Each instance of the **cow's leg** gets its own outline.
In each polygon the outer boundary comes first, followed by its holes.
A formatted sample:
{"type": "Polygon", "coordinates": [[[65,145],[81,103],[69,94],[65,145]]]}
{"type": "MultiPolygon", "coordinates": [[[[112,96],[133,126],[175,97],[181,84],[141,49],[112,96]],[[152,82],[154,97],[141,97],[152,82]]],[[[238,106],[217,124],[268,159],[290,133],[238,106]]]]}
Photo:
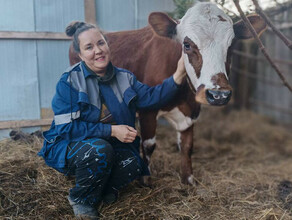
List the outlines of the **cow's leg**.
{"type": "Polygon", "coordinates": [[[182,183],[187,184],[194,185],[195,183],[194,177],[192,173],[192,164],[191,157],[193,146],[193,125],[183,131],[179,132],[180,135],[178,135],[178,143],[180,143],[181,159],[181,179],[182,183]]]}
{"type": "Polygon", "coordinates": [[[162,116],[167,119],[170,124],[176,129],[177,133],[177,144],[179,149],[181,153],[181,179],[182,183],[187,184],[193,185],[195,183],[194,178],[192,174],[192,169],[191,156],[193,145],[193,128],[194,120],[192,116],[196,118],[197,114],[193,115],[190,106],[186,103],[182,103],[180,106],[176,107],[169,111],[160,111],[158,116],[162,116]]]}
{"type": "MultiPolygon", "coordinates": [[[[156,147],[156,139],[155,135],[157,124],[156,115],[157,117],[157,112],[145,112],[141,111],[139,114],[139,118],[141,133],[142,142],[141,143],[142,149],[143,159],[148,166],[151,175],[150,165],[151,157],[156,147]]],[[[142,178],[143,184],[149,186],[151,185],[151,180],[150,176],[145,176],[142,178]]]]}

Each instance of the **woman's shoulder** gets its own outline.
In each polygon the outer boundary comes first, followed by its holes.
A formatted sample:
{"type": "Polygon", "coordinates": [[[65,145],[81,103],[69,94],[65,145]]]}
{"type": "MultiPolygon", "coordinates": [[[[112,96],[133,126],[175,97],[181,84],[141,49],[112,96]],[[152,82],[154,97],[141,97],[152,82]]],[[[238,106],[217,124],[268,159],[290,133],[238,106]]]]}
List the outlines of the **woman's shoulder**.
{"type": "Polygon", "coordinates": [[[133,75],[133,73],[129,70],[122,68],[114,66],[116,73],[117,74],[121,74],[126,73],[130,75],[133,75]]]}
{"type": "Polygon", "coordinates": [[[125,79],[132,85],[134,80],[136,79],[135,75],[130,71],[126,69],[117,67],[114,66],[116,74],[116,76],[119,82],[120,80],[120,82],[125,80],[121,80],[123,79],[125,79]]]}
{"type": "Polygon", "coordinates": [[[70,79],[68,79],[71,74],[77,74],[82,71],[81,68],[81,62],[77,63],[67,68],[62,74],[60,80],[63,81],[67,81],[70,79]]]}
{"type": "Polygon", "coordinates": [[[78,63],[77,63],[67,68],[63,74],[69,73],[75,71],[80,72],[81,70],[81,62],[80,62],[78,63]]]}

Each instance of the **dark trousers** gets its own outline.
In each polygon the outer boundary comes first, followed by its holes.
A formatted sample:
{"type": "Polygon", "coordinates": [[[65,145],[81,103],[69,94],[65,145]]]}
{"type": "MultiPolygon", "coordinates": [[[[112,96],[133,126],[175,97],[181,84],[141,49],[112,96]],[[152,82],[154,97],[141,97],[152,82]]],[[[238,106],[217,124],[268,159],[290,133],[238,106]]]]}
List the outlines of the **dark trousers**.
{"type": "Polygon", "coordinates": [[[81,203],[94,205],[101,201],[103,196],[119,189],[126,185],[141,175],[141,166],[139,162],[139,157],[132,151],[122,146],[113,146],[108,142],[102,139],[94,138],[78,142],[73,142],[69,144],[67,152],[67,175],[74,175],[76,179],[76,184],[74,188],[70,189],[69,198],[77,203],[81,203]]]}

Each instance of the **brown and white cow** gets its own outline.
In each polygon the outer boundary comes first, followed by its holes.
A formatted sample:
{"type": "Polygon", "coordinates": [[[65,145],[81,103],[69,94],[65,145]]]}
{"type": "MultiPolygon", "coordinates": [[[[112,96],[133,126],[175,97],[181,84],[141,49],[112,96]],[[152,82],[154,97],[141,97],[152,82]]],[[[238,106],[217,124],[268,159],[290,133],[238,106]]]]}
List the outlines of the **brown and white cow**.
{"type": "MultiPolygon", "coordinates": [[[[150,14],[149,19],[149,26],[138,30],[107,33],[106,36],[110,47],[112,60],[114,65],[130,70],[135,74],[139,81],[152,86],[162,83],[163,80],[171,75],[175,72],[177,64],[183,50],[188,82],[185,82],[180,91],[172,100],[168,105],[158,111],[139,111],[139,118],[141,130],[143,159],[149,164],[151,156],[156,146],[156,139],[155,134],[158,117],[165,117],[177,131],[177,141],[181,154],[181,179],[183,183],[190,184],[194,184],[194,178],[192,174],[191,155],[193,144],[193,126],[199,114],[201,104],[220,105],[226,105],[230,99],[232,89],[228,81],[228,76],[230,61],[230,46],[235,39],[247,39],[252,37],[249,32],[241,21],[233,25],[232,20],[220,9],[215,4],[209,3],[198,3],[191,7],[186,13],[181,20],[177,22],[164,13],[156,12],[150,14]]],[[[258,15],[252,15],[249,19],[258,33],[262,32],[266,26],[263,20],[258,15]]],[[[70,53],[70,63],[73,64],[79,61],[78,56],[74,52],[71,44],[70,53]]]]}

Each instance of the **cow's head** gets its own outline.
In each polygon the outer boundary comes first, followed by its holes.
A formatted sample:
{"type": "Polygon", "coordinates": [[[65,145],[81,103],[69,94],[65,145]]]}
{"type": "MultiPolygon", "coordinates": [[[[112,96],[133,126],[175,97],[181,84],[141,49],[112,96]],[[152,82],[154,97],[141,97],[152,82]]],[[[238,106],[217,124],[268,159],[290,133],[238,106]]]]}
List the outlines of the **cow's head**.
{"type": "MultiPolygon", "coordinates": [[[[231,97],[232,89],[228,81],[228,75],[230,63],[230,48],[235,39],[248,39],[252,37],[249,31],[245,26],[242,21],[233,24],[232,20],[220,9],[214,3],[198,3],[189,9],[180,21],[176,21],[172,19],[164,13],[156,12],[151,13],[149,17],[149,23],[157,34],[164,37],[173,38],[177,40],[181,43],[183,48],[185,65],[191,86],[196,90],[196,101],[203,104],[220,105],[227,104],[231,97]]],[[[253,15],[248,17],[258,34],[264,31],[266,27],[265,22],[257,15],[253,15]]]]}

